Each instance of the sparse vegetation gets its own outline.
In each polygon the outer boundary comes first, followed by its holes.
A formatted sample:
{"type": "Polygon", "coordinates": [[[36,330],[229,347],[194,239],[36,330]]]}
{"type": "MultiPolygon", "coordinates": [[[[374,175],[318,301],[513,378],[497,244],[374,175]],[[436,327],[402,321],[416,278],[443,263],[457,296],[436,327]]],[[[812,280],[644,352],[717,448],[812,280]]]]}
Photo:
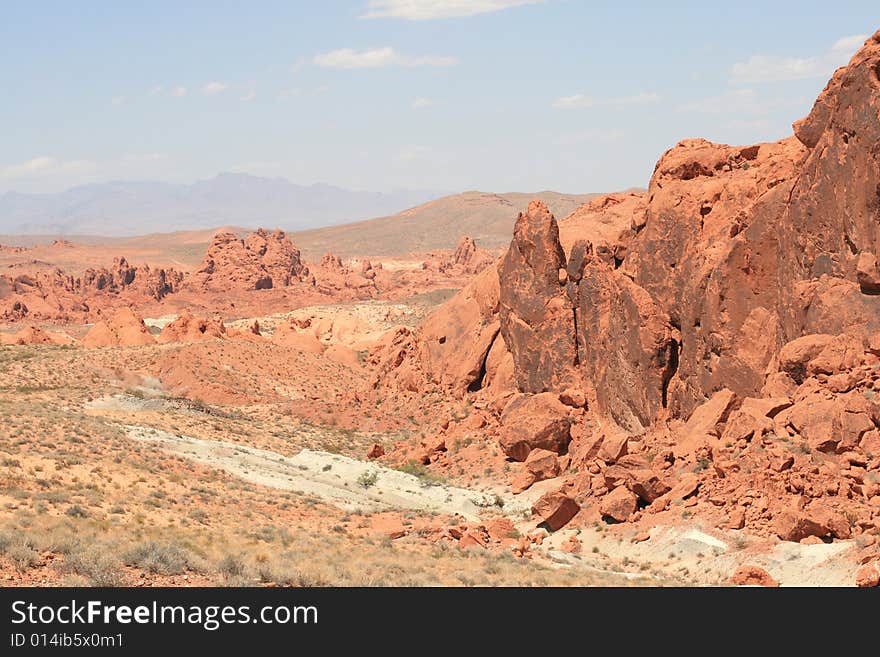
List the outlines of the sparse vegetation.
{"type": "Polygon", "coordinates": [[[149,540],[139,544],[129,550],[125,556],[126,564],[138,567],[151,573],[156,573],[164,575],[175,575],[180,574],[192,567],[195,560],[193,555],[186,549],[176,543],[161,543],[153,540],[149,540]]]}
{"type": "Polygon", "coordinates": [[[398,467],[399,470],[408,474],[415,476],[421,481],[422,485],[428,486],[433,485],[440,485],[446,483],[445,479],[433,473],[423,464],[411,460],[404,464],[398,467]]]}
{"type": "Polygon", "coordinates": [[[94,545],[73,551],[66,556],[62,567],[64,572],[71,572],[85,577],[90,585],[104,587],[112,587],[121,586],[126,583],[121,567],[121,562],[107,546],[94,545]]]}

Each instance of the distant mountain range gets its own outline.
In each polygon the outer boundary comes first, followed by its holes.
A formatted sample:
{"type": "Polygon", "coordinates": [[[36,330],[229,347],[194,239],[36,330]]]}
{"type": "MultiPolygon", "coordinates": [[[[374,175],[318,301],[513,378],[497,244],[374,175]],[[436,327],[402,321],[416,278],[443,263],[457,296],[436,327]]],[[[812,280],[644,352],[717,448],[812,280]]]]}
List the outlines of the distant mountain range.
{"type": "Polygon", "coordinates": [[[236,173],[225,173],[189,185],[158,182],[110,182],[78,186],[63,192],[50,194],[25,194],[14,192],[0,193],[0,233],[15,234],[97,235],[116,237],[234,225],[249,228],[260,226],[278,226],[291,231],[334,225],[361,219],[392,214],[441,196],[446,192],[419,190],[402,190],[383,193],[349,190],[324,184],[298,185],[282,178],[268,178],[236,173]]]}

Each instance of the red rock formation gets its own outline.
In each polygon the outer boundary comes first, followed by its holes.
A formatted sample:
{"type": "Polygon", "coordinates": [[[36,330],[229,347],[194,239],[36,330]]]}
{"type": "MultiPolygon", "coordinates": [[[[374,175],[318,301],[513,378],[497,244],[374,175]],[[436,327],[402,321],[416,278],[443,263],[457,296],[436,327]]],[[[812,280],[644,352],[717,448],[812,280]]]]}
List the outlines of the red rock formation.
{"type": "MultiPolygon", "coordinates": [[[[439,272],[452,276],[478,273],[493,263],[495,259],[485,250],[478,247],[474,240],[469,236],[462,236],[455,249],[448,258],[444,258],[436,266],[439,272]]],[[[429,261],[427,264],[430,269],[433,264],[429,261]]]]}
{"type": "Polygon", "coordinates": [[[82,345],[86,347],[132,346],[155,344],[155,340],[140,317],[128,307],[117,310],[110,318],[98,321],[82,339],[82,345]]]}
{"type": "Polygon", "coordinates": [[[856,586],[860,588],[871,588],[880,586],[880,567],[875,563],[863,565],[856,574],[856,586]]]}
{"type": "Polygon", "coordinates": [[[501,415],[502,431],[499,442],[502,449],[509,458],[518,461],[526,461],[532,450],[548,450],[556,454],[565,453],[570,441],[570,424],[569,409],[559,401],[557,396],[550,392],[534,395],[521,394],[514,397],[508,404],[501,415]]]}
{"type": "Polygon", "coordinates": [[[558,225],[546,206],[540,201],[531,201],[527,212],[519,214],[514,230],[514,238],[506,255],[499,266],[501,333],[513,356],[517,387],[524,392],[536,393],[557,389],[572,378],[577,363],[573,306],[565,290],[565,280],[560,273],[565,271],[566,258],[560,243],[558,225]]]}
{"type": "Polygon", "coordinates": [[[352,269],[344,264],[339,256],[328,252],[324,254],[319,264],[315,269],[316,288],[320,293],[337,298],[372,298],[378,294],[376,279],[381,266],[374,266],[370,261],[364,260],[359,267],[352,269]]]}
{"type": "Polygon", "coordinates": [[[556,531],[567,524],[581,509],[573,499],[560,490],[556,490],[547,493],[537,500],[532,507],[532,513],[552,531],[556,531]]]}
{"type": "Polygon", "coordinates": [[[299,332],[296,327],[289,323],[285,323],[278,327],[274,332],[271,338],[272,343],[294,348],[303,351],[311,353],[320,354],[324,352],[324,345],[310,332],[299,332]]]}
{"type": "Polygon", "coordinates": [[[468,236],[462,236],[457,245],[452,260],[453,265],[466,266],[472,262],[476,253],[476,245],[472,238],[468,236]]]}
{"type": "Polygon", "coordinates": [[[778,582],[771,577],[765,570],[757,566],[751,565],[744,565],[737,568],[730,580],[732,584],[748,586],[777,587],[779,586],[778,582]]]}
{"type": "Polygon", "coordinates": [[[217,318],[212,319],[196,316],[185,310],[173,321],[164,327],[157,339],[158,343],[181,342],[187,342],[210,339],[219,339],[227,337],[227,330],[221,319],[217,318]]]}
{"type": "Polygon", "coordinates": [[[75,340],[66,334],[59,332],[47,332],[35,326],[28,326],[13,334],[0,334],[0,344],[5,345],[69,345],[75,343],[75,340]]]}
{"type": "Polygon", "coordinates": [[[183,279],[183,275],[172,269],[166,270],[162,269],[154,270],[147,265],[136,267],[131,266],[124,257],[115,258],[110,268],[86,269],[81,278],[75,279],[72,286],[74,290],[80,291],[86,295],[100,291],[112,293],[119,293],[126,289],[141,294],[146,298],[158,301],[177,290],[183,279]]]}
{"type": "MultiPolygon", "coordinates": [[[[391,385],[414,391],[439,386],[457,395],[470,394],[494,414],[490,424],[508,458],[522,460],[554,434],[540,416],[507,403],[512,392],[533,403],[551,392],[572,402],[566,438],[548,449],[567,448],[571,470],[561,475],[575,503],[619,522],[662,512],[679,503],[723,526],[776,534],[789,541],[841,538],[880,529],[880,406],[875,399],[880,383],[880,279],[876,258],[880,245],[880,31],[833,78],[807,118],[795,124],[795,136],[773,143],[736,147],[689,139],[668,150],[657,163],[647,195],[613,195],[592,201],[559,224],[539,201],[518,217],[511,245],[503,259],[430,317],[419,332],[399,331],[370,357],[391,385]],[[494,389],[489,374],[494,366],[509,383],[494,389]]],[[[535,481],[535,473],[523,468],[513,478],[518,491],[535,481]]]]}
{"type": "Polygon", "coordinates": [[[276,230],[271,233],[261,228],[242,240],[229,232],[220,232],[215,235],[198,270],[191,279],[191,284],[199,289],[214,290],[257,290],[277,288],[311,281],[309,271],[300,258],[300,253],[282,230],[276,230]]]}
{"type": "Polygon", "coordinates": [[[98,310],[121,304],[139,305],[151,301],[158,301],[180,289],[184,275],[172,269],[153,269],[146,265],[135,267],[130,265],[124,257],[115,258],[110,268],[87,269],[78,277],[67,274],[59,269],[43,270],[11,277],[0,275],[0,317],[11,322],[25,318],[47,320],[66,320],[72,317],[87,318],[95,316],[98,310]]]}

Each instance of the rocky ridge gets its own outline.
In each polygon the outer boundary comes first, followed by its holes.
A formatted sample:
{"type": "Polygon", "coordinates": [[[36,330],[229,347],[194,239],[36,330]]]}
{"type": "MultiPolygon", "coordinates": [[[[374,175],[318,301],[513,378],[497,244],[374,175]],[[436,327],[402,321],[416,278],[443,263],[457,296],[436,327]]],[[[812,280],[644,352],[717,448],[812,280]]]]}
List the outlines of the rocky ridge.
{"type": "MultiPolygon", "coordinates": [[[[803,542],[845,538],[880,530],[880,407],[874,397],[880,385],[880,280],[875,255],[880,245],[880,31],[831,80],[808,116],[794,125],[795,137],[738,148],[699,140],[682,141],[659,158],[647,194],[613,195],[598,199],[559,222],[539,200],[518,216],[508,253],[414,331],[399,329],[368,357],[376,369],[375,390],[443,391],[451,397],[470,396],[484,431],[495,436],[507,457],[517,463],[512,484],[519,491],[544,478],[559,482],[532,507],[536,520],[555,530],[569,522],[638,521],[655,514],[696,515],[720,527],[741,528],[803,542]]],[[[465,430],[461,421],[451,420],[436,438],[425,440],[424,463],[444,462],[452,457],[436,445],[450,443],[465,430]]]]}

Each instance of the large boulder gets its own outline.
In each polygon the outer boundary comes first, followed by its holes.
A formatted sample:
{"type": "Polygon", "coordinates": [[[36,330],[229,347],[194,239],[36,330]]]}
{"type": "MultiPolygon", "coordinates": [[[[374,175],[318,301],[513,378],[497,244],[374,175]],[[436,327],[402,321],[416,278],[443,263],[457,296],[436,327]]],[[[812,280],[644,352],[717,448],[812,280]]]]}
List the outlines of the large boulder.
{"type": "Polygon", "coordinates": [[[625,487],[621,486],[616,488],[603,497],[599,509],[602,516],[617,522],[625,522],[636,512],[638,499],[637,496],[625,487]]]}
{"type": "Polygon", "coordinates": [[[502,427],[499,443],[505,454],[510,458],[517,461],[525,461],[532,450],[541,449],[558,454],[565,453],[571,439],[569,409],[559,401],[558,396],[551,393],[542,393],[534,395],[521,394],[513,398],[504,410],[501,417],[502,427]]]}
{"type": "Polygon", "coordinates": [[[556,531],[564,526],[577,514],[580,509],[579,505],[570,497],[560,490],[547,492],[534,503],[531,510],[532,514],[536,517],[552,531],[556,531]]]}
{"type": "Polygon", "coordinates": [[[829,537],[845,539],[851,537],[851,529],[848,519],[822,502],[816,501],[805,509],[791,508],[785,509],[775,515],[773,519],[773,527],[775,532],[781,539],[795,542],[811,536],[822,538],[829,537]]]}

